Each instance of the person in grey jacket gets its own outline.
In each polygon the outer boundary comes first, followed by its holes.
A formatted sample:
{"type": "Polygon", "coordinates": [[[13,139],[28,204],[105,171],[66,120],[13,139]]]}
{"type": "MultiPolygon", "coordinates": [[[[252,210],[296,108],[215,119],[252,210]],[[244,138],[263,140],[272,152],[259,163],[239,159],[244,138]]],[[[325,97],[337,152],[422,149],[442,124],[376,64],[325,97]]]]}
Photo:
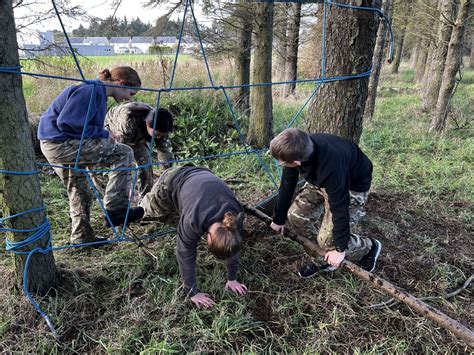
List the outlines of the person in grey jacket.
{"type": "Polygon", "coordinates": [[[228,280],[225,287],[237,294],[244,295],[248,289],[245,285],[237,281],[240,259],[239,254],[242,242],[241,232],[243,228],[243,208],[232,191],[225,183],[206,168],[191,166],[183,166],[170,168],[164,171],[149,193],[142,199],[141,204],[145,211],[145,218],[156,218],[164,222],[170,222],[177,211],[179,219],[177,230],[177,248],[176,253],[180,271],[187,292],[195,306],[208,308],[213,306],[215,302],[208,294],[199,291],[196,281],[196,262],[197,246],[203,235],[207,234],[207,244],[209,249],[217,258],[226,262],[228,280]]]}

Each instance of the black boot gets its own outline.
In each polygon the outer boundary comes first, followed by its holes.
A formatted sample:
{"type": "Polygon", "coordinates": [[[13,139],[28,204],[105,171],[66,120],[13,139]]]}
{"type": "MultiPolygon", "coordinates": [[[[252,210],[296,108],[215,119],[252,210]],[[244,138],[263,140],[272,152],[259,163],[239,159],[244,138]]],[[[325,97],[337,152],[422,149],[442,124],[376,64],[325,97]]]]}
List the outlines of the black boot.
{"type": "MultiPolygon", "coordinates": [[[[127,209],[122,209],[113,211],[106,210],[106,211],[113,225],[120,225],[124,224],[126,215],[127,213],[127,209]]],[[[135,222],[141,220],[144,214],[144,209],[141,207],[136,207],[134,208],[130,208],[128,215],[127,223],[135,222]]],[[[106,216],[104,216],[106,226],[110,226],[109,222],[106,216]]]]}

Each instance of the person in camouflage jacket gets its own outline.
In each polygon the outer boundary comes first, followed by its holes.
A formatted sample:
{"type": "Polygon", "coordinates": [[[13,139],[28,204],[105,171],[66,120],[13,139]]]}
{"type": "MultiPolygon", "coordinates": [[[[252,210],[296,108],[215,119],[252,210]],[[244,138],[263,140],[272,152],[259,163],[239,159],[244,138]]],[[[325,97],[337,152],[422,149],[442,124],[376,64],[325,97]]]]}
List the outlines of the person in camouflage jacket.
{"type": "MultiPolygon", "coordinates": [[[[156,120],[154,136],[155,140],[153,145],[157,151],[157,160],[166,168],[170,167],[174,157],[169,136],[173,128],[173,118],[170,112],[163,108],[159,108],[157,111],[151,106],[141,102],[128,102],[112,107],[108,112],[106,116],[106,126],[118,142],[128,145],[133,149],[136,163],[140,166],[145,165],[149,163],[149,144],[151,141],[153,133],[153,123],[156,114],[156,120]]],[[[153,187],[153,170],[151,167],[147,169],[140,169],[138,177],[138,190],[141,199],[153,187]]]]}

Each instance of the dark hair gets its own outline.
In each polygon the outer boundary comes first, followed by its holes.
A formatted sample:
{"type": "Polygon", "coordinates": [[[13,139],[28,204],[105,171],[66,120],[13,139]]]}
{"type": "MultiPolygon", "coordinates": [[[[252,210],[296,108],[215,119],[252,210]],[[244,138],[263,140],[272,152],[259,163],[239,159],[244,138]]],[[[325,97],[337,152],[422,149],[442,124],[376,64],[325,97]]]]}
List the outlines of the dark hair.
{"type": "Polygon", "coordinates": [[[226,212],[221,225],[217,227],[208,244],[209,250],[219,259],[227,259],[233,256],[240,251],[242,243],[242,238],[239,231],[240,223],[243,218],[243,214],[236,215],[234,212],[226,212]]]}
{"type": "Polygon", "coordinates": [[[276,136],[270,143],[270,151],[272,156],[276,159],[284,162],[303,161],[308,160],[313,150],[313,144],[308,134],[298,129],[288,128],[276,136]]]}
{"type": "Polygon", "coordinates": [[[137,72],[132,68],[128,66],[117,66],[111,69],[113,70],[106,69],[102,70],[99,74],[99,79],[102,81],[108,81],[112,82],[122,80],[125,86],[136,87],[141,87],[141,81],[137,72]]]}
{"type": "MultiPolygon", "coordinates": [[[[173,117],[168,110],[163,108],[159,108],[156,114],[156,122],[155,129],[162,133],[167,133],[172,132],[173,128],[173,121],[174,123],[173,117]]],[[[148,114],[145,119],[146,125],[151,128],[153,127],[153,122],[155,115],[155,110],[151,110],[148,114]]]]}

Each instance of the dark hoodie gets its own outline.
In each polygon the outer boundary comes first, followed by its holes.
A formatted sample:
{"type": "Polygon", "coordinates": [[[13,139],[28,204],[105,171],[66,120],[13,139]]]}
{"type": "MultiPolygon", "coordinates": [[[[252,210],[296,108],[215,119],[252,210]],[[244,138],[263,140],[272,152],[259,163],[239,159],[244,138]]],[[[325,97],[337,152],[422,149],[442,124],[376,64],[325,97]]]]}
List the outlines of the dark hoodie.
{"type": "MultiPolygon", "coordinates": [[[[169,197],[179,214],[179,218],[177,242],[177,257],[182,278],[190,296],[195,295],[198,291],[196,285],[196,274],[195,269],[197,246],[201,238],[213,223],[222,221],[226,212],[241,213],[243,209],[234,194],[224,182],[207,169],[198,167],[185,167],[180,169],[169,185],[169,197]]],[[[226,260],[228,280],[236,280],[240,259],[238,253],[233,257],[226,260]]]]}
{"type": "Polygon", "coordinates": [[[300,175],[308,182],[320,188],[324,188],[328,194],[330,210],[332,214],[333,230],[333,240],[338,250],[346,250],[349,238],[350,228],[349,207],[350,199],[349,190],[359,192],[365,192],[370,189],[372,174],[372,163],[356,144],[349,140],[333,135],[320,133],[309,135],[313,145],[313,152],[308,161],[302,162],[301,166],[296,168],[284,167],[273,222],[280,225],[284,224],[287,218],[287,213],[291,204],[296,186],[300,175]]]}

